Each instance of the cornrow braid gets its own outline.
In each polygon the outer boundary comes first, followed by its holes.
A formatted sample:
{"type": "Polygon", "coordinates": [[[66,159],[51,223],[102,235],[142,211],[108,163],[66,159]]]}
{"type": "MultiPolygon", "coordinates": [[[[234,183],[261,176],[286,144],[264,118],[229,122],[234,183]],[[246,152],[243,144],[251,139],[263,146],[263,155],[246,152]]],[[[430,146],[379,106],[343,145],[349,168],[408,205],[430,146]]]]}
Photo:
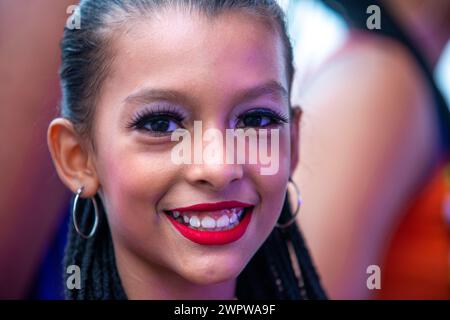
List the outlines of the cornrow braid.
{"type": "MultiPolygon", "coordinates": [[[[103,206],[100,198],[96,195],[99,211],[99,221],[97,229],[93,237],[85,239],[78,235],[73,225],[73,220],[69,227],[68,240],[65,251],[64,264],[64,282],[65,284],[69,276],[65,271],[69,265],[75,265],[80,267],[81,275],[81,287],[79,290],[75,289],[70,289],[65,285],[65,299],[78,300],[121,300],[126,299],[126,295],[123,289],[116,265],[112,239],[103,206]]],[[[76,216],[80,217],[80,221],[77,221],[80,228],[83,230],[89,229],[93,221],[94,209],[91,201],[80,201],[76,208],[81,212],[76,216]]]]}
{"type": "MultiPolygon", "coordinates": [[[[238,278],[237,289],[238,292],[237,297],[243,299],[284,299],[295,300],[318,299],[327,299],[326,294],[321,285],[320,280],[310,257],[307,247],[296,223],[295,223],[286,228],[274,228],[268,238],[258,251],[238,278]],[[299,266],[298,274],[294,271],[295,265],[299,266]],[[293,249],[292,253],[289,249],[290,245],[293,249]]],[[[287,196],[286,196],[280,217],[280,222],[290,220],[292,216],[291,210],[287,196]]]]}
{"type": "MultiPolygon", "coordinates": [[[[284,229],[275,228],[264,243],[252,258],[237,280],[236,295],[239,299],[246,300],[265,299],[288,300],[319,299],[327,299],[326,294],[322,288],[305,243],[296,223],[284,229]],[[295,265],[299,266],[299,273],[295,273],[295,265]],[[293,252],[288,249],[292,244],[293,252]]],[[[127,299],[117,269],[111,235],[104,210],[100,198],[96,196],[99,207],[100,221],[95,235],[89,239],[85,239],[78,235],[73,225],[69,229],[69,236],[65,252],[64,265],[65,271],[69,265],[78,265],[81,270],[81,290],[69,289],[65,285],[65,295],[67,299],[80,300],[120,300],[127,299]]],[[[78,206],[80,220],[78,224],[81,230],[89,230],[91,225],[94,214],[91,201],[82,201],[78,206]]],[[[286,221],[292,216],[289,204],[286,197],[279,221],[286,221]]],[[[64,271],[64,283],[70,276],[64,271]]]]}

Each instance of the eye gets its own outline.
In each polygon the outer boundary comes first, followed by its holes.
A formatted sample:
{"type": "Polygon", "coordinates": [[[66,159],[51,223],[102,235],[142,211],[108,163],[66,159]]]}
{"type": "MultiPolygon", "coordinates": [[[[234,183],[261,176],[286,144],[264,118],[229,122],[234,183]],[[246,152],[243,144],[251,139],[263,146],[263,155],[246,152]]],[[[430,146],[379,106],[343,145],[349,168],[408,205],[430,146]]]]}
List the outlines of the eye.
{"type": "Polygon", "coordinates": [[[179,128],[179,126],[177,122],[172,119],[168,116],[157,116],[150,119],[146,119],[144,123],[143,122],[140,128],[149,131],[159,133],[170,133],[179,128]]]}
{"type": "Polygon", "coordinates": [[[155,136],[162,136],[169,135],[177,129],[182,127],[181,124],[184,119],[183,115],[182,115],[175,111],[164,111],[160,110],[156,111],[152,110],[147,110],[137,114],[133,119],[128,125],[127,128],[132,128],[143,131],[155,136]]]}
{"type": "Polygon", "coordinates": [[[287,116],[276,111],[268,109],[253,109],[243,114],[238,117],[238,121],[236,127],[240,128],[244,128],[248,127],[253,128],[261,128],[266,127],[272,125],[279,124],[288,123],[289,120],[287,116]]]}

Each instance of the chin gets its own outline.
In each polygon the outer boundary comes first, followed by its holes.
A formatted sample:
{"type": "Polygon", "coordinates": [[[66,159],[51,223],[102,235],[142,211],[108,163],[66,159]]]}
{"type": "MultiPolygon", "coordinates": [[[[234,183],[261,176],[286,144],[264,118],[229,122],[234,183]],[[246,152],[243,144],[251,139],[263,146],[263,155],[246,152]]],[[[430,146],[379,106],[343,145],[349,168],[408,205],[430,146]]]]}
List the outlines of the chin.
{"type": "Polygon", "coordinates": [[[226,263],[222,263],[218,258],[215,262],[210,263],[199,266],[191,265],[187,268],[185,267],[183,271],[179,273],[188,281],[197,285],[210,285],[219,283],[227,281],[232,279],[236,279],[244,268],[245,266],[245,262],[239,263],[240,262],[226,263]]]}

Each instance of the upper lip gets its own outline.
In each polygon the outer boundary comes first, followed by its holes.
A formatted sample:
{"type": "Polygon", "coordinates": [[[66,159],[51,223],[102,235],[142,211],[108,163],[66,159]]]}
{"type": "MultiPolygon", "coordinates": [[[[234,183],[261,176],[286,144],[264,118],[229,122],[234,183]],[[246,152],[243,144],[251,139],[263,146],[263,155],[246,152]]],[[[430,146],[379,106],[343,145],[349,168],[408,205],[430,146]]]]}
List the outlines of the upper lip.
{"type": "Polygon", "coordinates": [[[212,203],[201,203],[188,206],[171,209],[168,211],[177,211],[181,212],[188,211],[212,211],[228,209],[240,207],[247,208],[245,207],[250,207],[255,206],[252,204],[234,200],[230,201],[224,201],[212,203]]]}

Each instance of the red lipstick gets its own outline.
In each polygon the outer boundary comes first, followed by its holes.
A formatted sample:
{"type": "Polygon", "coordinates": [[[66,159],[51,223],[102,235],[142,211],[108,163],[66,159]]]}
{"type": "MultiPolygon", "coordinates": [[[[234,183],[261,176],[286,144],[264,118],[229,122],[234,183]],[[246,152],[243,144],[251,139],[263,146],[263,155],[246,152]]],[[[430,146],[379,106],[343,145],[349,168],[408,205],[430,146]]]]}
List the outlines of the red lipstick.
{"type": "Polygon", "coordinates": [[[205,203],[197,204],[185,207],[170,209],[170,211],[177,211],[181,212],[192,211],[212,211],[228,209],[239,207],[245,208],[254,206],[251,204],[238,201],[221,201],[223,202],[209,203],[205,203]]]}
{"type": "Polygon", "coordinates": [[[251,220],[254,205],[238,201],[222,201],[224,202],[196,204],[191,206],[171,209],[170,211],[177,211],[181,213],[189,211],[213,211],[237,208],[244,208],[244,214],[238,224],[230,229],[226,230],[217,231],[203,230],[195,229],[173,218],[171,214],[166,214],[173,226],[186,238],[198,244],[205,245],[224,245],[238,240],[243,236],[251,220]]]}

